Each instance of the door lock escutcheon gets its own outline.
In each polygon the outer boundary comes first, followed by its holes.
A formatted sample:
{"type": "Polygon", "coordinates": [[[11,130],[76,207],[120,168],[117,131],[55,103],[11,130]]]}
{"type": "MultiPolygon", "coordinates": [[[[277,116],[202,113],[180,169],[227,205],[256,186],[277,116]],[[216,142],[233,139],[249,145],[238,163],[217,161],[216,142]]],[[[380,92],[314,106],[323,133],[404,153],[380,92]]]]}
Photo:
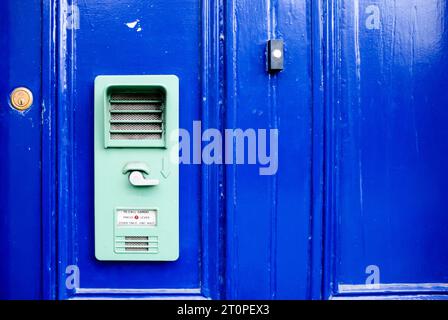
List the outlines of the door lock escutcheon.
{"type": "Polygon", "coordinates": [[[152,186],[156,186],[160,183],[159,179],[150,179],[144,176],[150,174],[149,166],[145,163],[141,162],[131,162],[127,163],[123,169],[123,174],[129,174],[129,181],[131,185],[138,187],[152,186]]]}
{"type": "Polygon", "coordinates": [[[31,91],[27,88],[23,87],[18,87],[12,91],[10,98],[11,104],[15,109],[20,111],[24,111],[30,108],[33,103],[33,95],[31,91]]]}

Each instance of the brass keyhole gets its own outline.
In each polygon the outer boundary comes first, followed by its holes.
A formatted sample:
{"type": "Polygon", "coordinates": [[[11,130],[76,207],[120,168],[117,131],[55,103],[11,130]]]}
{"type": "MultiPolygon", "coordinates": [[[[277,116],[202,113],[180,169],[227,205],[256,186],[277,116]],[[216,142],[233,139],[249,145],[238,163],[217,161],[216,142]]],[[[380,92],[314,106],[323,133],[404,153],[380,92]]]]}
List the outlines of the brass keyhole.
{"type": "Polygon", "coordinates": [[[28,89],[24,87],[20,87],[15,89],[14,89],[12,93],[11,94],[11,103],[14,108],[21,111],[28,110],[26,109],[30,108],[33,102],[33,97],[32,92],[28,89]]]}

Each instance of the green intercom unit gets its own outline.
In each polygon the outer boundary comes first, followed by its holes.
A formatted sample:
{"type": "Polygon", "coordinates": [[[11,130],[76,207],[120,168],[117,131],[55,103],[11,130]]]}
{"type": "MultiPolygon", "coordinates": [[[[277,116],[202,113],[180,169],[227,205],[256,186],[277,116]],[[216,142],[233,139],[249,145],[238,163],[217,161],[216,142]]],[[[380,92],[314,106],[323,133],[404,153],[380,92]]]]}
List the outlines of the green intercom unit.
{"type": "Polygon", "coordinates": [[[175,75],[145,75],[143,76],[97,76],[95,80],[95,122],[94,129],[95,143],[95,255],[98,260],[147,261],[175,261],[179,254],[179,172],[177,159],[178,153],[173,148],[177,145],[177,141],[170,141],[169,134],[178,128],[179,118],[179,81],[175,75]]]}

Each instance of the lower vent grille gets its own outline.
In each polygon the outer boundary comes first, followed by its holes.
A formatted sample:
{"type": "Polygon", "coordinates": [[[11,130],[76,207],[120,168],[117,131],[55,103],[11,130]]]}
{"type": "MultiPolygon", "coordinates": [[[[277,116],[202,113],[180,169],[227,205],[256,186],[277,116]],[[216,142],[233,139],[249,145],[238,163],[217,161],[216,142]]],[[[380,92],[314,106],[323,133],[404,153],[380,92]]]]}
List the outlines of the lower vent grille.
{"type": "Polygon", "coordinates": [[[154,254],[159,252],[158,236],[118,236],[115,240],[115,251],[118,253],[150,253],[154,254]]]}

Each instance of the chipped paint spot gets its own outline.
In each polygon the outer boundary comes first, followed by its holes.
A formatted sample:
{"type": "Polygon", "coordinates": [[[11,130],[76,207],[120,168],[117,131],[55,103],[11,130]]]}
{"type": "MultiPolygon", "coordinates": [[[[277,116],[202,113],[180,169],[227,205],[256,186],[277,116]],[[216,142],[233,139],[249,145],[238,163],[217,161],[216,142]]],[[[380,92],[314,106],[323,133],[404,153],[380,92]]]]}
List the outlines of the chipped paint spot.
{"type": "Polygon", "coordinates": [[[131,29],[135,28],[139,22],[141,20],[137,19],[135,21],[129,22],[125,24],[131,29]]]}
{"type": "Polygon", "coordinates": [[[141,25],[140,24],[140,20],[138,19],[134,20],[136,21],[132,21],[124,24],[126,24],[126,25],[129,29],[133,29],[137,32],[141,32],[143,29],[141,25]]]}

